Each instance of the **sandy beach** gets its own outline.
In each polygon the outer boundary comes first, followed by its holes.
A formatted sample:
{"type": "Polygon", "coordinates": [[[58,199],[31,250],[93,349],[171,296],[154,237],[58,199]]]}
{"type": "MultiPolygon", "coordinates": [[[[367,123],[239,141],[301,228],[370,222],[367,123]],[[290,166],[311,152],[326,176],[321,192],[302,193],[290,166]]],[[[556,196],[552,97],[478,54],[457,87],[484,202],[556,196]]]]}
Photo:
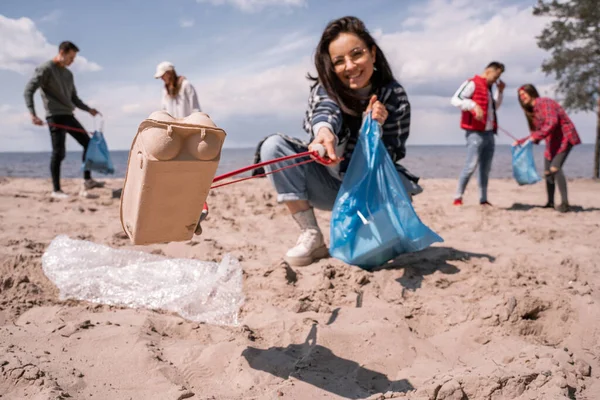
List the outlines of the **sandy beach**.
{"type": "MultiPolygon", "coordinates": [[[[0,399],[109,399],[114,400],[181,399],[463,399],[600,399],[600,183],[589,180],[570,181],[569,188],[574,212],[563,214],[539,207],[546,202],[544,183],[521,188],[512,180],[492,180],[489,197],[495,208],[483,209],[478,205],[476,182],[470,182],[463,208],[451,206],[456,180],[421,180],[425,192],[415,198],[414,206],[421,219],[446,240],[418,253],[404,255],[385,268],[368,272],[333,259],[325,259],[307,267],[289,269],[280,259],[299,233],[283,206],[275,203],[274,191],[266,179],[254,180],[214,190],[209,197],[211,211],[202,235],[188,242],[132,247],[119,225],[119,199],[112,199],[112,190],[120,187],[122,180],[108,180],[106,188],[95,190],[99,198],[52,201],[49,179],[0,178],[0,399]],[[238,258],[243,268],[245,302],[241,309],[239,326],[216,326],[190,321],[166,311],[124,308],[73,300],[59,301],[58,291],[41,269],[41,257],[52,240],[60,234],[118,248],[130,248],[177,257],[219,262],[226,253],[238,258]]],[[[75,195],[80,180],[65,180],[64,191],[75,195]]],[[[317,212],[322,229],[328,233],[327,212],[317,212]]]]}

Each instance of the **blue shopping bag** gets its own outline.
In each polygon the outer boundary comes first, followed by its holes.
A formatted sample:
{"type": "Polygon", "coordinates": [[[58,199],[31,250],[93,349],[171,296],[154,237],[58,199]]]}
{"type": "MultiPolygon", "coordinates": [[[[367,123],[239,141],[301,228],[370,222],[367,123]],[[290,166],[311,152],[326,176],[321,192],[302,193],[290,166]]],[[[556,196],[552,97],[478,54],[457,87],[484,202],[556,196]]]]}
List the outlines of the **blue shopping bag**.
{"type": "Polygon", "coordinates": [[[519,185],[523,185],[534,184],[540,181],[541,179],[537,172],[533,151],[533,143],[531,140],[527,140],[526,142],[520,145],[516,145],[511,147],[512,157],[512,162],[513,176],[519,185]]]}
{"type": "Polygon", "coordinates": [[[88,145],[85,158],[82,167],[83,170],[96,171],[105,174],[114,174],[114,168],[107,145],[102,132],[100,131],[95,131],[88,145]]]}
{"type": "Polygon", "coordinates": [[[346,173],[334,204],[330,227],[330,255],[349,264],[369,269],[382,265],[404,253],[423,250],[435,242],[443,242],[442,238],[421,222],[413,207],[396,169],[380,138],[381,128],[377,121],[373,120],[370,113],[364,119],[359,137],[346,173]]]}

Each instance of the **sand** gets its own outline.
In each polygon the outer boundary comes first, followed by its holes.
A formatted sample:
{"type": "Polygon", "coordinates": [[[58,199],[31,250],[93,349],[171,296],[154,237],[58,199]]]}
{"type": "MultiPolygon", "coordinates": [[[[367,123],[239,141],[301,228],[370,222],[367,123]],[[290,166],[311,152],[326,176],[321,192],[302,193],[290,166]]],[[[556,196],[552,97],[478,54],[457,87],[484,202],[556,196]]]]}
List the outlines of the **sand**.
{"type": "MultiPolygon", "coordinates": [[[[587,180],[570,181],[571,201],[577,211],[564,214],[538,207],[545,202],[544,184],[520,188],[513,180],[494,180],[490,184],[491,209],[482,209],[477,203],[476,184],[471,182],[463,207],[451,206],[455,180],[421,180],[426,192],[416,197],[414,205],[422,220],[446,240],[424,251],[400,257],[387,268],[368,272],[328,258],[307,267],[290,268],[280,261],[286,249],[295,243],[298,232],[283,206],[276,203],[268,180],[254,180],[215,190],[208,196],[212,212],[203,226],[204,234],[188,242],[133,247],[122,233],[119,218],[119,201],[110,195],[123,181],[109,180],[106,188],[95,190],[98,199],[51,200],[49,180],[0,178],[0,398],[5,399],[366,399],[600,399],[600,183],[587,180]],[[196,323],[160,310],[132,309],[73,300],[59,301],[58,290],[41,270],[41,256],[52,239],[61,234],[119,248],[133,248],[169,256],[219,261],[227,252],[238,258],[243,266],[245,301],[240,314],[241,326],[227,327],[196,323]]],[[[65,191],[76,194],[79,181],[66,181],[65,191]]],[[[328,232],[327,212],[318,212],[321,227],[328,232]]]]}

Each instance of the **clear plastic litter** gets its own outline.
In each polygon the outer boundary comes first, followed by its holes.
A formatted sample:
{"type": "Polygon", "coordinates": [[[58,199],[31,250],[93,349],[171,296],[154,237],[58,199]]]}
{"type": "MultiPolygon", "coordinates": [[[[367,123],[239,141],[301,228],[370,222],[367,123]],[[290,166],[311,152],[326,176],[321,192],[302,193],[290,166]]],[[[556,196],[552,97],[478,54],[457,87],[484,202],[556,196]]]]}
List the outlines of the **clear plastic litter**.
{"type": "Polygon", "coordinates": [[[121,305],[134,308],[161,309],[175,312],[183,317],[192,321],[221,325],[238,325],[238,312],[244,301],[242,286],[242,269],[237,259],[229,255],[225,255],[219,264],[190,259],[175,259],[138,251],[117,249],[87,241],[71,239],[63,234],[53,240],[42,257],[43,272],[58,287],[60,300],[75,299],[110,305],[121,305]]]}

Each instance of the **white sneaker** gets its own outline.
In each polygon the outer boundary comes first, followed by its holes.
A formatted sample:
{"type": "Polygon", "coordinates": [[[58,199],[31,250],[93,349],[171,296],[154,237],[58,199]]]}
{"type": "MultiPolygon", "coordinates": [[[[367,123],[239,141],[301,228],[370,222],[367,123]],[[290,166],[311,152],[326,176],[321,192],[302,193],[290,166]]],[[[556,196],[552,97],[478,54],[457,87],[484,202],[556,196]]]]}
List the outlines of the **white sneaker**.
{"type": "Polygon", "coordinates": [[[65,193],[61,190],[62,191],[53,191],[51,195],[52,198],[59,199],[65,199],[69,198],[69,195],[65,193]]]}
{"type": "Polygon", "coordinates": [[[90,193],[87,190],[83,189],[79,192],[79,197],[87,199],[95,199],[99,197],[98,195],[90,193]]]}
{"type": "Polygon", "coordinates": [[[296,246],[288,250],[284,258],[286,262],[293,266],[305,266],[310,264],[314,261],[327,256],[328,254],[328,249],[324,242],[323,234],[319,230],[313,229],[309,229],[302,232],[298,239],[296,246]]]}

